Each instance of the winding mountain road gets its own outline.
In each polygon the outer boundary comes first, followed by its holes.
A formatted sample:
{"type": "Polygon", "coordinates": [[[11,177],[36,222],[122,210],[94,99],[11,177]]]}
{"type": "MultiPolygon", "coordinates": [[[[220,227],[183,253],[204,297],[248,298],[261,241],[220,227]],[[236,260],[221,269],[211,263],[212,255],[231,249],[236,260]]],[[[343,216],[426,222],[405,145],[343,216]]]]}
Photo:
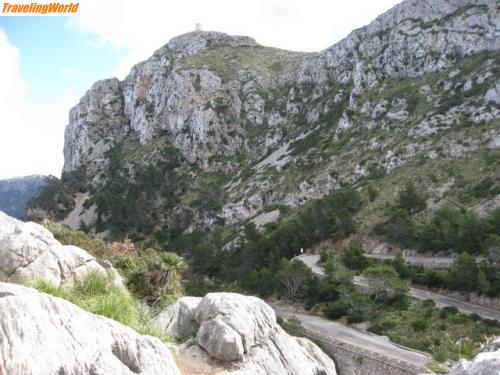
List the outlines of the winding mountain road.
{"type": "Polygon", "coordinates": [[[310,315],[291,313],[280,310],[279,307],[274,306],[276,313],[282,317],[287,319],[293,316],[298,319],[303,327],[313,332],[317,332],[322,335],[338,341],[345,342],[355,346],[363,348],[382,355],[407,362],[418,367],[423,367],[432,360],[431,355],[415,351],[409,348],[397,345],[386,339],[378,335],[364,333],[351,328],[339,323],[321,317],[310,315]]]}
{"type": "MultiPolygon", "coordinates": [[[[467,314],[476,314],[483,318],[500,321],[500,311],[472,304],[459,299],[421,289],[412,287],[410,287],[409,295],[416,299],[424,300],[429,299],[434,301],[438,307],[444,307],[449,306],[456,307],[461,312],[467,314]]],[[[295,257],[299,260],[306,264],[313,272],[319,276],[324,277],[325,273],[322,267],[318,266],[319,255],[309,255],[305,254],[295,257]]],[[[367,282],[362,276],[356,276],[353,280],[354,284],[363,287],[369,287],[367,282]]]]}
{"type": "MultiPolygon", "coordinates": [[[[426,257],[404,256],[405,262],[411,265],[422,266],[426,268],[450,268],[453,264],[454,258],[448,257],[426,257]]],[[[393,260],[395,257],[395,255],[379,254],[371,254],[365,253],[364,256],[368,258],[380,260],[393,260]]]]}

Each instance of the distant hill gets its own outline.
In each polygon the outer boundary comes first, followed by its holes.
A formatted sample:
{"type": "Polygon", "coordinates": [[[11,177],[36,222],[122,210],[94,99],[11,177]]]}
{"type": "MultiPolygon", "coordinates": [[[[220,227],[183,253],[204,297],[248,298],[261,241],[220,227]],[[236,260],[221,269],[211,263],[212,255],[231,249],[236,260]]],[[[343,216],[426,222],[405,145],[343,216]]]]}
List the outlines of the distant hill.
{"type": "Polygon", "coordinates": [[[27,215],[27,204],[31,199],[40,189],[40,188],[46,184],[48,179],[46,176],[36,175],[22,177],[0,180],[0,210],[8,214],[9,215],[22,220],[26,219],[27,215]]]}

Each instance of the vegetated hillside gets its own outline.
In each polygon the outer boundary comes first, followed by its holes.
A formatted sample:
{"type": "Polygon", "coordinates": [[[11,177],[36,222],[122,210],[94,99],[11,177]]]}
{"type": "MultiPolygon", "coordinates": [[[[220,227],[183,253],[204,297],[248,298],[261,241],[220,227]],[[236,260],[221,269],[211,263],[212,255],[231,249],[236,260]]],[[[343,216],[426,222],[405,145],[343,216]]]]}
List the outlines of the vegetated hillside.
{"type": "Polygon", "coordinates": [[[187,233],[218,229],[226,233],[221,242],[232,242],[241,232],[241,225],[262,213],[280,208],[281,220],[307,202],[351,186],[362,193],[363,200],[358,215],[359,230],[368,231],[385,217],[385,205],[392,204],[403,184],[412,179],[426,199],[425,210],[412,214],[417,221],[425,221],[434,210],[444,205],[475,209],[485,216],[498,207],[498,168],[500,137],[499,41],[497,23],[499,8],[495,1],[405,1],[338,43],[318,53],[306,54],[260,46],[253,39],[213,32],[195,32],[176,37],[147,60],[136,65],[123,82],[113,79],[96,82],[71,112],[65,138],[65,167],[62,181],[54,181],[33,204],[32,218],[51,216],[64,220],[76,206],[83,218],[82,227],[114,239],[128,236],[135,241],[148,240],[168,248],[187,233]],[[76,191],[86,197],[81,208],[74,200],[76,191]]]}
{"type": "Polygon", "coordinates": [[[29,202],[47,182],[47,177],[39,175],[34,175],[32,176],[22,177],[0,180],[0,210],[8,214],[9,215],[22,220],[26,219],[28,211],[28,204],[29,202]]]}

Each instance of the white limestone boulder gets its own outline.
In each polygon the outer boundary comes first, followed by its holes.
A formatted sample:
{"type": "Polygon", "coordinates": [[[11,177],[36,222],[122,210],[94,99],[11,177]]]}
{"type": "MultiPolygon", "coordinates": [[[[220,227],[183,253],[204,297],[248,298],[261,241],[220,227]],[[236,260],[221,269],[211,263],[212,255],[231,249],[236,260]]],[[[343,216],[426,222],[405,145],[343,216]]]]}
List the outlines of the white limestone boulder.
{"type": "Polygon", "coordinates": [[[195,343],[191,340],[177,350],[179,365],[186,373],[209,374],[214,373],[248,375],[282,374],[313,375],[319,374],[336,375],[335,363],[313,343],[306,339],[289,336],[277,323],[273,309],[260,299],[233,293],[209,293],[203,299],[181,300],[166,309],[162,314],[168,318],[163,326],[166,333],[177,332],[176,324],[197,333],[195,343]],[[198,301],[197,307],[193,310],[193,305],[198,301]],[[180,318],[177,314],[184,314],[180,318]]]}
{"type": "Polygon", "coordinates": [[[188,297],[182,297],[166,309],[153,319],[152,323],[156,328],[161,330],[169,336],[175,339],[181,340],[185,340],[193,336],[197,332],[198,326],[194,318],[194,312],[202,298],[200,297],[188,297]]]}
{"type": "Polygon", "coordinates": [[[0,374],[46,375],[55,374],[152,374],[177,375],[181,374],[167,346],[155,338],[143,335],[110,319],[89,313],[66,301],[23,286],[7,283],[0,283],[0,374]]]}
{"type": "Polygon", "coordinates": [[[81,248],[74,246],[63,245],[55,239],[51,232],[40,225],[32,222],[25,223],[11,217],[0,211],[0,282],[23,283],[29,283],[39,279],[43,279],[57,286],[72,282],[76,279],[84,276],[90,272],[98,272],[104,275],[111,274],[117,285],[121,285],[121,279],[117,272],[109,265],[105,268],[91,255],[81,248]]]}

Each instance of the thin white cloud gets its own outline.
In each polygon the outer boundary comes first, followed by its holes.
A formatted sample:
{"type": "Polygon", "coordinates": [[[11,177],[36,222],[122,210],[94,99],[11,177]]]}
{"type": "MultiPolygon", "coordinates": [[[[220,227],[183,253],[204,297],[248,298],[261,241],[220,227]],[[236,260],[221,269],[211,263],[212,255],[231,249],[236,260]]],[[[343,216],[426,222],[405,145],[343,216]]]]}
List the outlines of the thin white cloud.
{"type": "Polygon", "coordinates": [[[8,111],[12,104],[17,102],[26,92],[26,83],[21,79],[19,71],[20,70],[19,59],[19,50],[9,43],[8,37],[4,31],[0,29],[0,56],[3,56],[0,60],[0,82],[3,82],[0,86],[0,112],[8,111]]]}
{"type": "Polygon", "coordinates": [[[51,98],[52,101],[32,103],[27,100],[28,88],[20,74],[19,51],[9,41],[6,33],[0,29],[0,83],[0,137],[0,178],[3,178],[34,174],[48,174],[59,175],[62,167],[63,158],[62,154],[64,127],[67,122],[68,110],[71,104],[75,103],[76,95],[69,91],[65,97],[57,98],[51,98]]]}

